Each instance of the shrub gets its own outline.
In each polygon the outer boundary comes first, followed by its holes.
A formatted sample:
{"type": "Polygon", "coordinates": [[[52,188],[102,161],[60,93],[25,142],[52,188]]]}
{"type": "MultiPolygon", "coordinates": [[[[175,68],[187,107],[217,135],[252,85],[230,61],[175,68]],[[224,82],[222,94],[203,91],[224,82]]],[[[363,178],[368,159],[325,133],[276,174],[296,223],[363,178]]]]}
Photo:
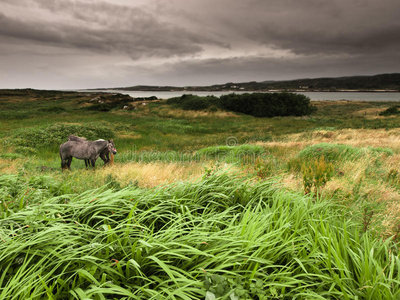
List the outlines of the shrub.
{"type": "Polygon", "coordinates": [[[311,193],[312,191],[316,194],[319,194],[321,192],[321,188],[329,181],[333,174],[334,168],[333,164],[325,161],[324,156],[322,156],[319,158],[311,161],[302,165],[301,172],[302,170],[303,185],[305,194],[311,193]]]}
{"type": "Polygon", "coordinates": [[[384,116],[399,115],[400,113],[400,111],[398,109],[400,106],[399,106],[395,105],[397,106],[392,106],[385,110],[379,113],[380,116],[384,116]]]}
{"type": "Polygon", "coordinates": [[[89,106],[85,107],[84,109],[88,110],[101,111],[106,112],[111,110],[115,108],[121,109],[126,105],[134,101],[134,99],[130,96],[126,94],[105,94],[97,97],[97,101],[89,106]]]}
{"type": "Polygon", "coordinates": [[[166,103],[172,105],[174,105],[185,110],[204,110],[210,108],[215,105],[218,101],[218,98],[214,96],[210,96],[202,97],[190,94],[185,94],[180,97],[176,97],[168,99],[166,103]]]}
{"type": "Polygon", "coordinates": [[[266,178],[274,174],[277,170],[277,163],[273,156],[271,154],[270,156],[264,157],[258,157],[256,158],[254,163],[254,167],[257,177],[262,178],[260,179],[266,178]]]}
{"type": "Polygon", "coordinates": [[[299,116],[311,114],[316,108],[310,105],[310,98],[302,94],[288,93],[253,93],[237,94],[233,93],[228,95],[224,95],[219,98],[212,96],[201,97],[190,94],[185,94],[180,97],[169,98],[166,103],[187,110],[203,110],[215,106],[214,110],[218,108],[260,117],[289,116],[299,116]]]}
{"type": "Polygon", "coordinates": [[[288,93],[246,93],[241,95],[235,94],[224,95],[220,97],[219,104],[221,108],[258,117],[292,116],[297,116],[308,115],[315,111],[316,108],[310,105],[310,98],[302,94],[288,93]]]}
{"type": "Polygon", "coordinates": [[[113,137],[113,132],[109,127],[101,123],[86,125],[57,123],[52,125],[32,127],[30,128],[19,129],[15,131],[10,140],[11,143],[17,146],[23,147],[27,147],[26,149],[38,148],[52,146],[57,146],[64,142],[66,142],[69,135],[85,136],[89,140],[95,140],[101,138],[107,139],[113,137]]]}

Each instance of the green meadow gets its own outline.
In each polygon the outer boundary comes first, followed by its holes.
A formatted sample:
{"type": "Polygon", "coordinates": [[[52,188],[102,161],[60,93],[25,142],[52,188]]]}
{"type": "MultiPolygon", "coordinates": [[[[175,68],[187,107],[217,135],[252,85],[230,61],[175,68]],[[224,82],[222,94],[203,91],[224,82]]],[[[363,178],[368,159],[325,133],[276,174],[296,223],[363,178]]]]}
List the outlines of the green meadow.
{"type": "Polygon", "coordinates": [[[400,260],[398,247],[400,240],[400,118],[395,102],[317,101],[311,103],[315,108],[310,115],[262,118],[224,110],[214,105],[197,110],[183,109],[164,100],[145,99],[133,102],[124,96],[53,91],[17,90],[1,90],[0,99],[0,299],[291,299],[400,299],[400,260]],[[113,164],[106,166],[98,158],[95,170],[86,169],[83,160],[72,159],[71,171],[61,171],[59,147],[70,134],[96,139],[113,139],[117,149],[113,164]]]}

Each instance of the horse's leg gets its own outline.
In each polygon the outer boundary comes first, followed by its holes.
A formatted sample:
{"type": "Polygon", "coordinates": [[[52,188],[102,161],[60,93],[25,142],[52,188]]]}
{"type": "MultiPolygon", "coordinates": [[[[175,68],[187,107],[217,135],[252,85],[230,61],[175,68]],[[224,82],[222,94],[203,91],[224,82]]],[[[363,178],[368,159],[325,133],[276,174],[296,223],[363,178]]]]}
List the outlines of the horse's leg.
{"type": "Polygon", "coordinates": [[[95,168],[95,165],[96,159],[91,159],[91,163],[94,171],[95,168]]]}
{"type": "Polygon", "coordinates": [[[67,165],[69,170],[71,170],[70,166],[71,166],[72,159],[73,157],[72,156],[68,158],[68,160],[67,165]]]}
{"type": "Polygon", "coordinates": [[[84,159],[86,170],[88,167],[88,162],[90,164],[89,160],[85,159],[84,159]]]}
{"type": "Polygon", "coordinates": [[[67,159],[63,158],[64,157],[60,154],[61,162],[61,166],[63,172],[67,167],[67,159]]]}
{"type": "Polygon", "coordinates": [[[101,153],[100,156],[100,157],[103,161],[105,166],[109,161],[108,154],[108,153],[106,154],[101,153]]]}

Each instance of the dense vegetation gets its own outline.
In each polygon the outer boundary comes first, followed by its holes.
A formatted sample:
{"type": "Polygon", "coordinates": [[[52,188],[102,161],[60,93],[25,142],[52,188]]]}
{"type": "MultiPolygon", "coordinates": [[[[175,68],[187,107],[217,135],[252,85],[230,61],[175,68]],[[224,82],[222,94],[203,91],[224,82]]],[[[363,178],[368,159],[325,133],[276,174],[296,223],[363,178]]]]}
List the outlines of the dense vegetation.
{"type": "Polygon", "coordinates": [[[368,234],[361,234],[353,223],[342,219],[334,207],[326,202],[316,204],[306,197],[273,188],[274,181],[253,183],[222,173],[214,173],[195,183],[184,183],[148,190],[133,187],[120,190],[90,190],[79,195],[60,194],[60,186],[45,178],[33,178],[28,182],[10,175],[0,177],[4,193],[8,193],[8,205],[2,205],[0,256],[2,274],[0,278],[0,294],[2,299],[39,299],[45,297],[53,299],[104,299],[109,296],[126,299],[212,299],[223,296],[233,299],[276,299],[285,298],[308,299],[344,298],[351,299],[394,299],[400,295],[400,260],[391,250],[390,245],[370,238],[368,234]],[[15,192],[15,181],[19,188],[15,192]]]}
{"type": "Polygon", "coordinates": [[[166,102],[168,104],[174,105],[185,110],[203,110],[208,109],[213,106],[220,106],[219,102],[219,98],[214,96],[209,96],[203,97],[195,95],[189,94],[185,94],[180,97],[169,98],[166,102]]]}
{"type": "Polygon", "coordinates": [[[398,115],[400,114],[399,107],[399,106],[395,105],[397,106],[392,106],[385,110],[379,113],[381,114],[378,115],[383,116],[387,116],[398,115]]]}
{"type": "Polygon", "coordinates": [[[308,115],[315,111],[315,107],[312,106],[310,102],[310,98],[302,94],[288,93],[254,93],[234,94],[224,95],[218,98],[214,96],[201,97],[196,95],[186,94],[180,97],[171,98],[167,100],[167,103],[174,105],[185,110],[201,110],[210,109],[214,111],[218,108],[254,116],[257,117],[295,116],[299,116],[308,115]]]}
{"type": "Polygon", "coordinates": [[[302,94],[288,93],[252,93],[240,94],[242,95],[234,94],[224,95],[220,97],[220,104],[224,109],[247,114],[258,117],[293,116],[298,116],[309,115],[314,111],[314,107],[311,107],[310,98],[302,94]]]}
{"type": "Polygon", "coordinates": [[[199,110],[184,110],[159,100],[129,103],[133,110],[122,109],[118,105],[107,111],[88,110],[89,106],[112,99],[103,94],[66,93],[51,91],[0,91],[0,173],[0,299],[339,299],[396,299],[400,297],[400,265],[398,247],[400,240],[400,140],[399,115],[379,116],[394,104],[387,102],[312,102],[319,110],[307,116],[260,118],[226,111],[214,106],[199,110]],[[118,151],[113,166],[103,167],[98,162],[96,170],[85,170],[84,162],[74,159],[70,172],[61,172],[58,147],[71,133],[92,139],[113,137],[118,151]]]}

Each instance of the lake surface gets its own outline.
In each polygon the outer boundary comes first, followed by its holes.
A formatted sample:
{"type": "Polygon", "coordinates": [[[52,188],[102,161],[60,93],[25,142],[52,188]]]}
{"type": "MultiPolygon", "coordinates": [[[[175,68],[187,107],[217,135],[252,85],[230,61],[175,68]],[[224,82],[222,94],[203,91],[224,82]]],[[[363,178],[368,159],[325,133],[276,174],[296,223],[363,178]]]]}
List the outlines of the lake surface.
{"type": "MultiPolygon", "coordinates": [[[[306,95],[312,100],[344,100],[355,101],[359,100],[362,101],[400,101],[400,92],[295,92],[297,93],[306,95]]],[[[118,93],[127,94],[134,98],[155,96],[160,99],[166,99],[174,97],[179,97],[185,94],[191,94],[201,96],[213,95],[218,97],[222,95],[233,93],[241,94],[244,93],[250,93],[252,92],[230,91],[217,92],[215,91],[191,91],[193,92],[185,91],[135,91],[113,90],[74,90],[81,92],[99,92],[118,93]]]]}

